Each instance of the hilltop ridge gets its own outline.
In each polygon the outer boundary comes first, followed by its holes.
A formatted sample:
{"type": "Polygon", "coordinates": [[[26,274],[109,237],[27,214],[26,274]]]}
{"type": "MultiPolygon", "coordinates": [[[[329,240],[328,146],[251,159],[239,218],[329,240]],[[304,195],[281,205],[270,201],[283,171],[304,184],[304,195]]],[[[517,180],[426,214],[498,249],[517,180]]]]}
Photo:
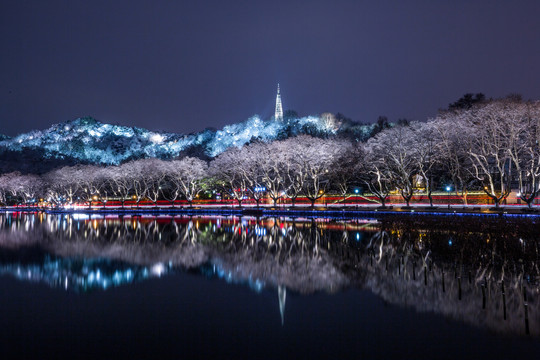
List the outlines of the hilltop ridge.
{"type": "Polygon", "coordinates": [[[258,116],[254,116],[242,122],[225,126],[220,130],[207,129],[191,134],[181,134],[166,132],[152,131],[142,128],[107,124],[90,117],[79,118],[50,126],[43,130],[34,130],[11,138],[0,135],[0,172],[7,172],[17,170],[24,172],[29,168],[46,171],[53,167],[83,163],[106,165],[116,165],[130,160],[142,158],[154,158],[167,159],[189,155],[207,159],[215,157],[231,146],[239,147],[252,141],[272,141],[302,134],[307,134],[318,137],[345,136],[363,142],[375,132],[376,125],[364,125],[345,119],[338,119],[330,113],[321,116],[311,116],[286,120],[282,122],[263,120],[258,116]]]}

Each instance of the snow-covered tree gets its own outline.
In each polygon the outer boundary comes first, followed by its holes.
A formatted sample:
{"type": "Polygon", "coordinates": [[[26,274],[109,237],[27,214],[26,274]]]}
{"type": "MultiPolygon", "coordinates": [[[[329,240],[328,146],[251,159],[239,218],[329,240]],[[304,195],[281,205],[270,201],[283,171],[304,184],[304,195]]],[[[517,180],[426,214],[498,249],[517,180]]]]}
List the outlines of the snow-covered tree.
{"type": "Polygon", "coordinates": [[[167,163],[163,160],[152,158],[137,160],[133,166],[140,171],[137,181],[140,184],[141,192],[145,196],[157,206],[157,202],[160,197],[166,176],[169,168],[167,163]]]}
{"type": "Polygon", "coordinates": [[[430,202],[430,206],[433,206],[433,199],[432,194],[436,180],[434,173],[438,164],[439,164],[440,144],[437,132],[433,122],[411,122],[409,126],[410,134],[412,138],[410,143],[412,154],[412,158],[414,163],[413,167],[421,177],[430,202]]]}
{"type": "Polygon", "coordinates": [[[23,203],[28,204],[32,203],[34,204],[38,202],[39,196],[43,193],[44,187],[44,183],[41,177],[33,174],[29,174],[23,175],[19,173],[13,173],[7,175],[7,187],[8,191],[12,197],[20,199],[23,203]]]}
{"type": "Polygon", "coordinates": [[[275,207],[277,202],[284,194],[287,172],[287,167],[288,159],[287,148],[283,141],[274,141],[276,142],[268,143],[258,144],[257,149],[259,156],[260,169],[262,173],[261,181],[265,188],[268,195],[272,200],[275,207]]]}
{"type": "Polygon", "coordinates": [[[360,179],[367,187],[372,194],[375,195],[382,207],[385,208],[387,199],[394,186],[393,179],[388,163],[385,159],[384,149],[376,139],[372,139],[363,145],[363,161],[359,162],[361,169],[361,174],[360,179]]]}
{"type": "Polygon", "coordinates": [[[9,199],[17,201],[19,193],[18,185],[19,179],[22,176],[20,172],[13,172],[9,173],[0,175],[0,201],[7,205],[9,199]]]}
{"type": "Polygon", "coordinates": [[[191,207],[196,196],[204,189],[205,180],[208,176],[208,164],[201,159],[189,157],[185,157],[180,160],[171,161],[166,164],[166,179],[168,190],[168,198],[173,204],[179,194],[183,195],[189,203],[191,207]]]}
{"type": "Polygon", "coordinates": [[[468,151],[474,176],[482,185],[484,191],[494,202],[497,209],[501,202],[510,194],[511,188],[512,164],[511,149],[513,140],[510,135],[513,131],[512,124],[521,120],[522,114],[514,102],[504,100],[490,103],[476,107],[470,110],[461,112],[458,116],[459,121],[464,121],[470,132],[468,151]]]}
{"type": "Polygon", "coordinates": [[[414,194],[414,177],[418,172],[414,143],[415,134],[413,129],[408,126],[397,126],[379,133],[373,138],[368,141],[367,147],[371,155],[376,157],[372,160],[377,166],[375,171],[381,179],[389,177],[391,181],[398,189],[407,206],[410,206],[410,202],[414,194]]]}
{"type": "Polygon", "coordinates": [[[442,114],[431,122],[436,133],[439,165],[441,166],[445,175],[452,183],[452,188],[457,196],[461,197],[466,206],[468,202],[468,193],[475,179],[472,172],[471,160],[468,153],[468,147],[469,143],[468,138],[471,134],[472,129],[469,129],[464,121],[453,113],[442,114]]]}
{"type": "Polygon", "coordinates": [[[241,149],[233,147],[227,150],[214,159],[210,164],[209,172],[221,185],[222,189],[238,202],[238,206],[241,207],[244,200],[249,194],[249,181],[246,175],[246,166],[241,149]]]}
{"type": "Polygon", "coordinates": [[[111,189],[115,197],[119,198],[123,210],[125,206],[125,202],[130,196],[132,187],[131,176],[131,171],[130,167],[124,164],[123,166],[111,166],[112,178],[112,185],[111,189]]]}
{"type": "Polygon", "coordinates": [[[532,102],[530,103],[517,103],[512,105],[517,113],[508,125],[510,145],[509,152],[517,173],[519,197],[531,208],[534,200],[540,193],[540,102],[532,102]]]}
{"type": "Polygon", "coordinates": [[[77,195],[78,199],[88,203],[88,207],[91,208],[95,196],[96,200],[99,196],[99,190],[104,179],[102,176],[102,167],[91,165],[79,165],[74,168],[72,173],[78,185],[77,191],[77,195]]]}
{"type": "Polygon", "coordinates": [[[326,193],[330,186],[330,172],[335,159],[340,155],[340,151],[343,149],[341,141],[316,138],[304,135],[287,140],[289,143],[290,160],[295,179],[299,179],[303,183],[302,190],[303,195],[311,201],[311,206],[314,207],[315,202],[319,199],[326,193]]]}

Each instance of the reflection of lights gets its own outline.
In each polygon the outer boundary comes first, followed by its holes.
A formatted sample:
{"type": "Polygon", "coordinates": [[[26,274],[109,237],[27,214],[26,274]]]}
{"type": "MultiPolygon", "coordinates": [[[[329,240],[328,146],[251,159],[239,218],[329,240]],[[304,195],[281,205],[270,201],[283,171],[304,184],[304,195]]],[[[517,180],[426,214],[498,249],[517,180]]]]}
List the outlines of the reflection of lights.
{"type": "Polygon", "coordinates": [[[266,228],[257,226],[255,228],[255,234],[258,236],[265,236],[267,233],[266,228]]]}
{"type": "Polygon", "coordinates": [[[165,272],[165,268],[163,264],[162,263],[158,263],[154,265],[153,265],[151,269],[151,273],[159,277],[160,276],[165,272]]]}
{"type": "MultiPolygon", "coordinates": [[[[169,252],[164,257],[154,257],[150,254],[147,270],[134,264],[130,270],[127,264],[120,262],[129,260],[115,260],[103,262],[99,259],[83,260],[82,267],[79,260],[47,260],[42,264],[28,266],[12,267],[6,271],[21,277],[26,281],[42,281],[56,287],[85,291],[92,289],[102,290],[154,277],[163,277],[174,269],[170,262],[157,263],[165,258],[173,258],[169,252]]],[[[72,244],[81,239],[81,234],[88,229],[89,244],[101,246],[99,242],[90,241],[96,239],[130,239],[125,241],[130,247],[132,239],[154,239],[163,232],[163,240],[172,241],[179,239],[185,229],[189,218],[181,216],[169,218],[164,217],[158,218],[148,216],[136,217],[127,216],[119,218],[100,215],[104,220],[97,220],[99,232],[91,230],[96,221],[94,215],[90,216],[91,221],[76,222],[77,226],[70,227],[76,216],[66,215],[59,221],[59,215],[36,213],[36,216],[20,215],[22,219],[10,216],[6,218],[5,224],[14,224],[13,230],[22,231],[19,227],[38,222],[38,217],[43,217],[47,224],[42,226],[59,232],[63,229],[72,228],[74,236],[72,244]],[[132,237],[133,232],[129,225],[133,219],[139,230],[140,237],[132,237]],[[81,232],[76,230],[81,223],[81,232]],[[171,223],[175,229],[169,228],[171,223]]],[[[280,246],[287,246],[283,248],[295,257],[297,253],[296,246],[310,245],[310,239],[303,237],[306,226],[310,230],[309,219],[294,219],[294,223],[286,219],[258,219],[247,217],[227,218],[217,219],[211,216],[202,216],[193,220],[202,231],[200,239],[194,231],[192,239],[196,247],[199,240],[206,246],[214,241],[226,243],[232,236],[230,228],[233,222],[242,224],[241,232],[247,239],[242,246],[254,247],[257,243],[269,247],[280,246]],[[206,237],[211,229],[220,231],[218,235],[206,237]],[[268,237],[267,232],[274,234],[274,242],[268,237]],[[218,223],[223,224],[221,230],[216,229],[218,223]],[[281,234],[289,236],[284,242],[281,234]],[[277,232],[268,224],[275,224],[277,232]],[[293,251],[288,251],[294,246],[293,251]]],[[[372,228],[364,228],[361,224],[372,224],[373,220],[345,220],[344,223],[327,220],[315,220],[322,237],[327,231],[334,235],[336,231],[344,231],[343,241],[348,238],[353,249],[360,248],[363,240],[367,245],[373,236],[372,228]]],[[[257,276],[267,279],[266,273],[259,273],[248,267],[250,263],[226,263],[221,277],[229,282],[247,284],[256,291],[260,291],[265,284],[257,276]]],[[[455,249],[453,245],[453,239],[445,235],[440,244],[447,243],[447,250],[452,253],[462,248],[463,242],[459,239],[455,249]]],[[[419,233],[417,245],[420,250],[425,246],[429,249],[430,241],[425,245],[418,244],[430,238],[425,233],[419,233]]],[[[394,229],[387,232],[393,238],[404,234],[394,229]]],[[[514,243],[525,245],[526,236],[514,243]]],[[[485,245],[487,239],[478,238],[485,245]]],[[[272,285],[275,280],[268,280],[272,285]]],[[[103,256],[109,256],[106,251],[103,256]]]]}
{"type": "Polygon", "coordinates": [[[75,213],[71,215],[74,220],[85,220],[89,219],[89,215],[88,214],[75,213]]]}

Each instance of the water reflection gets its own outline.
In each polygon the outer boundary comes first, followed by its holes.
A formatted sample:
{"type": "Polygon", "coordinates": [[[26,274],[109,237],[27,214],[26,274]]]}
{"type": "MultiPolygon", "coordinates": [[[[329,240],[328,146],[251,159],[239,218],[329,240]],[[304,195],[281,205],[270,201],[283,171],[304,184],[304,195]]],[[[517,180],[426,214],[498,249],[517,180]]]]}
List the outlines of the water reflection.
{"type": "Polygon", "coordinates": [[[530,219],[489,219],[449,217],[404,217],[388,216],[378,219],[334,220],[310,219],[265,219],[224,217],[138,216],[52,215],[41,213],[0,213],[0,272],[25,280],[45,282],[51,286],[80,291],[103,289],[184,270],[197,271],[210,277],[219,277],[230,283],[246,284],[256,292],[268,287],[277,290],[281,322],[285,321],[286,289],[299,293],[332,292],[349,287],[367,288],[377,294],[387,302],[413,308],[418,311],[439,313],[456,320],[506,333],[540,335],[538,244],[539,225],[530,219]]]}

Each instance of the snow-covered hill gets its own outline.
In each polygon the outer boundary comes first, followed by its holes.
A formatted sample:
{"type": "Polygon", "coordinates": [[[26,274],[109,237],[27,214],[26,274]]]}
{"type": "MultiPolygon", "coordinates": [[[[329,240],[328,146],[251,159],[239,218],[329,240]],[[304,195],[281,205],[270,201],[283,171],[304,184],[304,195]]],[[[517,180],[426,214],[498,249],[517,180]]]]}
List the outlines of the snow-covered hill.
{"type": "Polygon", "coordinates": [[[348,121],[337,120],[330,115],[320,117],[314,116],[288,120],[284,122],[265,121],[255,116],[243,122],[226,126],[220,130],[208,129],[198,133],[186,135],[171,133],[150,131],[142,128],[121,126],[102,123],[92,118],[81,118],[54,125],[45,130],[36,130],[10,138],[0,138],[0,157],[4,162],[19,155],[27,161],[29,157],[37,162],[36,156],[48,160],[102,164],[118,164],[131,159],[154,157],[165,159],[187,154],[210,158],[216,156],[231,146],[239,147],[253,140],[270,141],[300,134],[310,134],[316,136],[331,136],[339,134],[362,140],[370,136],[373,131],[373,125],[361,125],[348,121]]]}

